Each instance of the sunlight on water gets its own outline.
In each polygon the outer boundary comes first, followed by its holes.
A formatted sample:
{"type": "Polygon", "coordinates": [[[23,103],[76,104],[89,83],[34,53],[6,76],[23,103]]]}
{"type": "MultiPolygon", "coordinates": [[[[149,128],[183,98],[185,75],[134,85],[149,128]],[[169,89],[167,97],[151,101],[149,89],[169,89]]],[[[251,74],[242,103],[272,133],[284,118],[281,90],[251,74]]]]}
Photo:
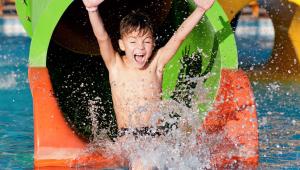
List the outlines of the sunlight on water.
{"type": "Polygon", "coordinates": [[[259,127],[260,159],[262,169],[268,168],[271,169],[278,168],[297,169],[300,165],[299,161],[300,159],[299,141],[300,137],[299,128],[300,130],[300,119],[299,115],[300,107],[300,86],[296,83],[283,83],[275,81],[274,82],[262,83],[253,82],[253,86],[256,90],[256,100],[259,110],[259,127]]]}

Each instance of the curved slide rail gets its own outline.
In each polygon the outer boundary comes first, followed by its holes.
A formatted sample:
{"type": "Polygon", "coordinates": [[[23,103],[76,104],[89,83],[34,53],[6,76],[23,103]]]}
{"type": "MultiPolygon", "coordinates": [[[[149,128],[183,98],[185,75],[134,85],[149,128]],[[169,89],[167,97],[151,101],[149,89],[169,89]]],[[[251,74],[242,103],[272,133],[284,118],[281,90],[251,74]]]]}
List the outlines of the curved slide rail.
{"type": "MultiPolygon", "coordinates": [[[[86,12],[81,1],[73,1],[69,0],[63,1],[50,0],[40,1],[18,1],[17,3],[17,10],[20,18],[26,30],[32,39],[29,60],[29,76],[30,86],[33,98],[34,112],[34,155],[35,167],[90,165],[97,165],[97,167],[114,167],[118,166],[117,158],[111,159],[104,158],[99,155],[88,155],[76,158],[87,147],[91,134],[91,127],[81,125],[89,125],[87,101],[95,99],[94,91],[108,101],[98,105],[104,107],[110,121],[98,119],[105,126],[99,128],[110,128],[112,132],[115,128],[113,121],[113,113],[110,102],[107,72],[97,50],[97,44],[92,34],[86,12]]],[[[217,2],[216,3],[206,15],[197,28],[194,29],[179,49],[174,58],[166,68],[163,84],[164,98],[177,98],[178,94],[174,91],[182,86],[180,78],[186,75],[199,77],[211,74],[204,83],[210,90],[209,96],[210,101],[203,105],[199,106],[199,117],[203,122],[203,127],[199,128],[207,133],[221,133],[222,130],[227,129],[228,138],[239,142],[250,153],[243,157],[242,150],[232,157],[217,155],[221,152],[214,151],[212,162],[216,167],[225,167],[229,164],[243,163],[256,167],[258,159],[258,147],[256,110],[249,81],[241,71],[237,71],[237,53],[234,38],[226,16],[217,2]],[[248,136],[240,133],[241,126],[247,128],[248,136]],[[198,57],[195,64],[188,58],[193,54],[198,57]],[[214,107],[214,111],[206,112],[209,107],[214,107]],[[182,67],[184,62],[189,67],[182,67]],[[223,104],[224,96],[227,101],[223,104]],[[242,126],[245,122],[248,126],[242,126]],[[188,70],[193,70],[191,74],[188,70]]],[[[153,3],[146,1],[124,1],[125,4],[118,4],[117,1],[111,0],[104,3],[102,9],[105,23],[108,27],[113,40],[116,40],[115,29],[120,17],[130,10],[136,8],[142,8],[156,19],[158,34],[162,39],[158,44],[163,44],[168,37],[178,26],[186,16],[186,11],[191,11],[194,7],[192,1],[179,0],[167,1],[160,1],[153,3]],[[113,4],[119,13],[103,9],[110,9],[113,4]]],[[[225,146],[217,146],[227,153],[236,148],[230,144],[225,146]]]]}
{"type": "Polygon", "coordinates": [[[240,10],[250,3],[252,2],[256,2],[262,7],[266,9],[273,23],[274,28],[275,32],[275,40],[272,55],[267,64],[258,70],[254,70],[251,74],[255,74],[255,76],[250,76],[262,80],[266,80],[273,79],[289,81],[300,81],[300,29],[299,31],[300,23],[300,0],[284,0],[280,1],[276,0],[265,1],[247,0],[219,0],[219,4],[220,3],[229,19],[232,20],[240,10]]]}

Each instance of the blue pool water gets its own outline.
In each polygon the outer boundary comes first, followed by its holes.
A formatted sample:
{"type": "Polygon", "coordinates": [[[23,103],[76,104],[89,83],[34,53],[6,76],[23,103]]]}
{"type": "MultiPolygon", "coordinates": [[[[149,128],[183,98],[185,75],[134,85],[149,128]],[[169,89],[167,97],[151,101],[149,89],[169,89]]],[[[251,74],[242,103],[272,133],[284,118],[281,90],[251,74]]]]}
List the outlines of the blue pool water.
{"type": "MultiPolygon", "coordinates": [[[[32,99],[27,78],[27,69],[29,48],[30,38],[22,36],[6,36],[0,34],[1,41],[0,42],[0,144],[0,169],[32,169],[33,165],[33,120],[32,99]]],[[[269,82],[252,82],[256,100],[259,120],[260,165],[260,169],[299,169],[300,161],[300,85],[296,83],[283,83],[271,81],[269,82]]]]}
{"type": "Polygon", "coordinates": [[[267,83],[262,83],[252,82],[253,87],[256,100],[259,122],[259,129],[260,161],[262,169],[300,169],[300,105],[300,85],[296,83],[291,83],[281,84],[277,82],[267,83]]]}
{"type": "Polygon", "coordinates": [[[0,35],[0,110],[0,169],[11,169],[28,168],[32,167],[33,155],[33,127],[32,104],[32,100],[27,79],[27,67],[30,38],[21,36],[17,37],[7,37],[3,35],[0,35]]]}

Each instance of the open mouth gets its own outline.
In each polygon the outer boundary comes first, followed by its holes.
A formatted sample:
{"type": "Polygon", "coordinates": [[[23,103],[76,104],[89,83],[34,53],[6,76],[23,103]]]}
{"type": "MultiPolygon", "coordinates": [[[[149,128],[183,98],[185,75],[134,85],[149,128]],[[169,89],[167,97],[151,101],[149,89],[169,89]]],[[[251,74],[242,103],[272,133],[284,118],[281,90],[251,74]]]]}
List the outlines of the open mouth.
{"type": "Polygon", "coordinates": [[[143,64],[145,60],[145,55],[141,54],[135,54],[134,57],[135,61],[139,64],[143,64]]]}

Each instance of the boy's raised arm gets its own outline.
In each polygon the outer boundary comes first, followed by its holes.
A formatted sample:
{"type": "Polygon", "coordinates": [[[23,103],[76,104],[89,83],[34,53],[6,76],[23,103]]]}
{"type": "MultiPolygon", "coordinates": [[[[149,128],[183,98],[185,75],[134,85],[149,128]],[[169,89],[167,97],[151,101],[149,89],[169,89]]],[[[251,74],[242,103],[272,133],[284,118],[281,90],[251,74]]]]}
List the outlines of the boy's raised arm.
{"type": "Polygon", "coordinates": [[[195,3],[197,7],[196,8],[192,13],[180,26],[164,47],[161,48],[158,52],[158,68],[161,69],[168,63],[175,54],[177,50],[186,37],[192,30],[197,24],[200,20],[205,12],[213,5],[214,1],[215,0],[194,0],[195,3]]]}
{"type": "Polygon", "coordinates": [[[106,30],[105,29],[101,16],[99,14],[98,9],[98,5],[99,5],[105,0],[83,0],[83,2],[88,12],[89,17],[92,28],[98,42],[100,50],[100,53],[104,61],[106,66],[108,69],[115,63],[116,59],[116,53],[112,45],[111,40],[106,30]]]}

